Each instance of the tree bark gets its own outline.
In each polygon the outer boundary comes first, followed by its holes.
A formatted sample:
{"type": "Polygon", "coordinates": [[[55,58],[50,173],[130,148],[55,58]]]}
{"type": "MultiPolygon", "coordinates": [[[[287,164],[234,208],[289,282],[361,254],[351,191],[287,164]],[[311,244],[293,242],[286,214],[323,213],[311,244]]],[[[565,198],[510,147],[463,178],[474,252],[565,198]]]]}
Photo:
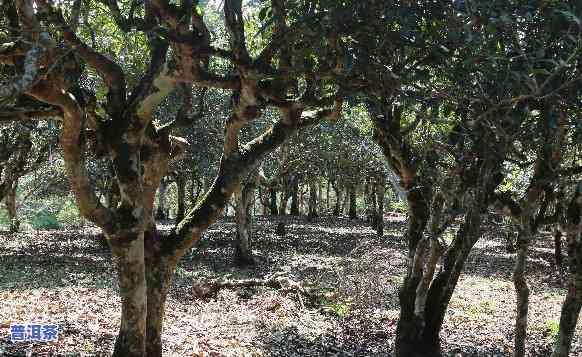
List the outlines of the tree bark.
{"type": "Polygon", "coordinates": [[[145,353],[146,339],[146,327],[147,313],[146,282],[144,258],[144,232],[129,234],[125,236],[118,236],[108,237],[112,245],[112,250],[117,260],[119,285],[122,305],[120,330],[116,340],[113,357],[143,357],[145,353]]]}
{"type": "Polygon", "coordinates": [[[253,177],[248,178],[245,182],[241,183],[239,188],[234,192],[235,204],[236,238],[235,243],[235,260],[238,266],[250,266],[255,264],[254,257],[252,251],[252,220],[251,205],[253,201],[256,187],[256,177],[252,174],[253,177]]]}
{"type": "Polygon", "coordinates": [[[555,265],[556,271],[561,281],[563,280],[563,266],[562,243],[562,232],[558,227],[554,227],[554,251],[555,265]]]}
{"type": "Polygon", "coordinates": [[[582,305],[582,199],[582,188],[580,184],[567,209],[566,220],[566,231],[569,275],[568,276],[568,290],[565,301],[562,306],[559,327],[559,333],[556,345],[553,352],[552,357],[567,357],[570,351],[572,342],[582,305]]]}
{"type": "Polygon", "coordinates": [[[317,185],[314,179],[310,179],[308,184],[309,186],[309,194],[308,215],[308,220],[310,221],[317,217],[318,216],[317,207],[317,203],[318,199],[317,195],[318,193],[317,189],[317,185]]]}
{"type": "Polygon", "coordinates": [[[357,199],[356,192],[356,186],[352,183],[349,187],[349,215],[350,219],[357,219],[357,210],[356,197],[357,199]]]}
{"type": "MultiPolygon", "coordinates": [[[[566,297],[562,306],[559,325],[559,335],[551,357],[568,357],[570,352],[571,346],[575,332],[577,323],[582,305],[582,299],[576,296],[576,290],[580,290],[580,282],[577,282],[573,292],[570,287],[566,297]]],[[[579,276],[577,279],[581,279],[579,276]]]]}
{"type": "Polygon", "coordinates": [[[11,184],[7,191],[5,199],[5,205],[8,213],[8,217],[10,222],[10,226],[9,228],[11,233],[15,233],[19,231],[20,223],[17,213],[16,196],[17,186],[18,180],[17,180],[11,184]]]}
{"type": "Polygon", "coordinates": [[[163,253],[161,249],[161,238],[153,225],[149,230],[145,232],[145,255],[147,294],[146,343],[146,355],[149,357],[162,357],[162,344],[163,322],[166,301],[173,274],[177,263],[175,259],[163,253]]]}
{"type": "Polygon", "coordinates": [[[175,180],[177,188],[177,206],[176,220],[177,222],[181,221],[184,217],[186,208],[186,192],[185,181],[181,174],[177,173],[175,176],[175,180]]]}
{"type": "Polygon", "coordinates": [[[344,189],[344,193],[343,195],[344,197],[340,211],[340,214],[343,215],[345,214],[347,217],[349,214],[350,192],[350,188],[347,184],[346,187],[344,189]]]}
{"type": "Polygon", "coordinates": [[[395,346],[395,355],[399,357],[412,356],[432,355],[428,348],[424,348],[424,342],[422,338],[423,321],[421,317],[416,316],[415,311],[416,290],[421,278],[417,271],[413,266],[418,246],[421,240],[429,218],[429,212],[427,200],[428,196],[417,190],[411,190],[407,197],[409,208],[409,218],[406,239],[409,246],[408,259],[409,261],[407,274],[399,291],[400,310],[400,314],[397,326],[395,346]]]}
{"type": "Polygon", "coordinates": [[[425,326],[423,330],[423,342],[432,351],[440,353],[440,340],[439,336],[449,303],[470,252],[480,236],[481,216],[482,207],[480,203],[481,199],[479,199],[468,209],[463,223],[459,229],[455,238],[443,257],[441,269],[431,284],[426,299],[426,308],[424,313],[425,319],[425,326]]]}
{"type": "Polygon", "coordinates": [[[270,188],[269,190],[270,198],[270,213],[273,217],[274,216],[278,215],[277,200],[277,192],[274,188],[270,188]]]}
{"type": "Polygon", "coordinates": [[[384,208],[385,186],[385,179],[383,175],[380,175],[377,180],[375,189],[377,209],[376,208],[375,225],[376,231],[378,236],[383,236],[384,232],[384,208]]]}

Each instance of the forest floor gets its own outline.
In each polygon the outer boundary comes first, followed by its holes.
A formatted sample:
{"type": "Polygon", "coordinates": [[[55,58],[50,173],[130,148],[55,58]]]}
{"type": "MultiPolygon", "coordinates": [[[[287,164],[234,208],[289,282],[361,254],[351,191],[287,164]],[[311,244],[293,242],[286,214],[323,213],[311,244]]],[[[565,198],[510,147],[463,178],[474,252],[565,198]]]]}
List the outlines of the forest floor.
{"type": "MultiPolygon", "coordinates": [[[[301,219],[280,218],[268,219],[258,218],[255,225],[255,249],[258,265],[251,270],[233,267],[231,242],[235,226],[232,220],[224,220],[212,226],[199,246],[181,261],[167,303],[163,341],[165,356],[391,356],[398,314],[397,290],[404,277],[406,246],[402,238],[405,225],[404,216],[386,215],[386,234],[380,238],[363,222],[339,218],[322,218],[309,223],[301,219]],[[215,297],[205,300],[196,299],[192,293],[192,285],[210,278],[240,279],[266,276],[281,271],[294,280],[315,287],[329,296],[315,304],[308,304],[299,295],[265,287],[221,290],[215,297]],[[287,233],[283,238],[275,234],[276,224],[282,220],[287,221],[287,233]]],[[[19,234],[0,233],[0,356],[106,356],[111,353],[119,322],[120,306],[114,265],[110,253],[96,242],[97,230],[89,227],[81,229],[24,232],[19,234]],[[50,343],[10,343],[9,323],[57,323],[61,329],[59,341],[50,343]]],[[[485,232],[472,253],[452,299],[441,336],[446,354],[453,356],[510,356],[512,349],[515,302],[511,273],[515,256],[506,252],[501,226],[493,224],[485,226],[485,232]]],[[[553,267],[552,241],[548,234],[542,234],[532,246],[528,267],[528,278],[531,290],[528,344],[528,356],[549,356],[557,331],[561,304],[566,292],[557,280],[553,267]]],[[[582,356],[582,323],[579,323],[571,356],[582,356]]]]}

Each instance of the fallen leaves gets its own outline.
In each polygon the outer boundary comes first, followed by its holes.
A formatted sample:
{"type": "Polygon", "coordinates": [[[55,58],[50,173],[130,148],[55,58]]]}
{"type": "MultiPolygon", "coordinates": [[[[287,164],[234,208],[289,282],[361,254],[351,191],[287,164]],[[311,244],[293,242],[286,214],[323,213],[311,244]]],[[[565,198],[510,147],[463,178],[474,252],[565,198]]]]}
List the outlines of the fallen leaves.
{"type": "MultiPolygon", "coordinates": [[[[405,273],[406,245],[402,238],[405,226],[401,215],[387,216],[386,235],[380,238],[363,222],[332,218],[321,218],[312,223],[293,218],[258,219],[255,226],[255,249],[258,265],[249,271],[233,268],[231,241],[234,236],[234,224],[228,220],[216,224],[207,232],[199,247],[182,260],[168,298],[163,336],[164,356],[388,356],[392,349],[398,318],[398,288],[405,273]],[[300,299],[296,293],[265,286],[252,286],[215,291],[203,301],[192,298],[192,283],[216,280],[264,279],[279,271],[295,283],[315,289],[329,300],[329,313],[300,299]],[[286,222],[287,232],[283,238],[273,233],[280,219],[286,222]],[[332,311],[334,306],[341,316],[332,311]]],[[[107,356],[111,354],[118,328],[120,309],[114,266],[108,251],[100,247],[90,230],[82,232],[72,230],[33,234],[0,235],[0,350],[9,355],[25,356],[28,350],[39,356],[107,356]],[[56,322],[62,327],[63,337],[53,344],[11,344],[8,337],[9,323],[29,321],[56,322]]],[[[474,250],[452,299],[442,332],[443,347],[448,354],[502,356],[511,355],[515,312],[513,284],[510,279],[514,256],[505,252],[504,240],[490,228],[474,250]]],[[[547,355],[552,342],[552,322],[559,318],[560,307],[565,291],[551,278],[551,241],[540,238],[532,249],[532,261],[528,276],[531,289],[529,350],[531,356],[547,355]]],[[[582,355],[581,341],[576,341],[572,355],[582,355]]]]}

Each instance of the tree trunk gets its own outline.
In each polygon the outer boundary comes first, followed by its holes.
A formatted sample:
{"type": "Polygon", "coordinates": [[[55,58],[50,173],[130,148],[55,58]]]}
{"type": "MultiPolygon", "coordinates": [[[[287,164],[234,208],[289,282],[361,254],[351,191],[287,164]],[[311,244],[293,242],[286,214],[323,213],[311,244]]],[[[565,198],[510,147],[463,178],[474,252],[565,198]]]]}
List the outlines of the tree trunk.
{"type": "Polygon", "coordinates": [[[460,227],[451,245],[446,252],[442,259],[442,265],[439,272],[431,284],[427,297],[427,306],[425,314],[426,322],[426,326],[424,330],[424,340],[431,346],[440,346],[440,341],[439,334],[442,327],[447,309],[457,283],[465,264],[471,250],[481,235],[481,229],[482,219],[481,214],[483,207],[484,197],[478,197],[475,202],[468,206],[468,210],[465,216],[464,221],[460,227]]]}
{"type": "Polygon", "coordinates": [[[382,237],[384,232],[384,210],[385,180],[382,174],[378,179],[376,183],[376,187],[375,189],[377,205],[375,221],[375,225],[376,231],[378,236],[382,237]]]}
{"type": "Polygon", "coordinates": [[[279,206],[278,211],[279,215],[285,215],[287,211],[286,207],[287,205],[286,194],[287,196],[286,191],[282,191],[279,197],[279,206]]]}
{"type": "Polygon", "coordinates": [[[350,219],[357,219],[357,212],[356,207],[357,209],[356,200],[356,188],[354,184],[351,184],[349,190],[349,215],[350,219]]]}
{"type": "MultiPolygon", "coordinates": [[[[401,318],[397,327],[396,348],[396,357],[413,356],[441,356],[441,348],[439,335],[449,303],[465,263],[470,251],[480,235],[481,220],[479,207],[475,207],[466,214],[464,223],[460,227],[454,240],[442,260],[442,265],[439,272],[432,282],[424,300],[424,310],[418,300],[417,290],[422,284],[422,268],[413,270],[401,293],[401,304],[405,303],[405,309],[401,308],[401,318]],[[402,315],[405,311],[407,318],[402,315]],[[402,297],[407,300],[402,302],[402,297]]],[[[419,243],[417,248],[422,249],[423,244],[419,243]]],[[[435,268],[428,266],[429,270],[435,268]]],[[[436,261],[431,260],[436,265],[436,261]]]]}
{"type": "Polygon", "coordinates": [[[201,180],[197,179],[197,178],[194,171],[192,171],[190,182],[191,183],[189,187],[190,188],[188,193],[189,207],[190,207],[192,208],[196,206],[198,199],[203,188],[203,184],[201,180]]]}
{"type": "Polygon", "coordinates": [[[317,187],[316,183],[314,179],[311,179],[308,184],[309,186],[309,195],[308,216],[308,220],[310,221],[317,217],[318,213],[317,212],[317,202],[318,198],[317,195],[317,187]]]}
{"type": "Polygon", "coordinates": [[[582,198],[581,188],[579,187],[572,200],[567,210],[566,236],[568,244],[567,248],[568,254],[569,275],[568,276],[568,290],[565,301],[562,306],[558,339],[552,355],[552,357],[567,357],[570,351],[572,342],[582,305],[582,198]]]}
{"type": "Polygon", "coordinates": [[[558,227],[557,226],[554,230],[554,251],[555,265],[556,271],[562,282],[560,283],[563,283],[563,272],[562,267],[563,267],[562,244],[562,233],[558,227]]]}
{"type": "Polygon", "coordinates": [[[341,210],[340,210],[342,215],[344,215],[345,213],[346,217],[349,213],[350,192],[350,190],[349,186],[346,186],[343,194],[344,198],[342,203],[341,210]]]}
{"type": "Polygon", "coordinates": [[[110,237],[110,241],[112,245],[112,251],[116,258],[118,269],[118,279],[122,305],[120,330],[116,340],[113,357],[143,357],[145,353],[146,339],[146,325],[147,313],[146,282],[144,258],[144,232],[137,233],[130,233],[126,235],[110,237]]]}
{"type": "Polygon", "coordinates": [[[270,198],[270,214],[274,216],[278,215],[277,200],[277,193],[275,189],[274,188],[270,188],[269,190],[270,198]]]}
{"type": "Polygon", "coordinates": [[[340,216],[341,211],[342,195],[342,191],[340,187],[333,184],[333,188],[335,193],[335,203],[333,213],[334,216],[340,216]]]}
{"type": "Polygon", "coordinates": [[[370,202],[371,206],[370,215],[370,221],[371,227],[375,230],[377,230],[378,220],[378,199],[377,188],[378,188],[376,183],[375,180],[371,183],[372,186],[370,190],[370,202]]]}
{"type": "Polygon", "coordinates": [[[240,266],[248,266],[256,264],[254,258],[252,251],[252,216],[250,208],[253,201],[256,186],[254,182],[255,178],[251,178],[248,182],[241,184],[239,189],[235,191],[234,197],[235,199],[235,212],[236,230],[235,253],[235,261],[240,266]]]}
{"type": "Polygon", "coordinates": [[[423,346],[422,335],[423,323],[422,319],[415,315],[415,310],[416,290],[421,278],[420,274],[413,274],[413,263],[418,246],[423,236],[429,218],[428,201],[427,203],[428,196],[421,193],[420,190],[411,190],[407,198],[409,207],[409,221],[406,236],[406,240],[409,246],[408,259],[408,271],[399,292],[400,312],[396,333],[395,348],[395,355],[399,357],[412,356],[410,357],[421,356],[428,352],[423,346]]]}
{"type": "MultiPolygon", "coordinates": [[[[373,191],[371,181],[371,177],[367,177],[364,183],[363,197],[364,199],[364,218],[368,224],[370,224],[373,228],[373,217],[374,217],[372,205],[373,203],[372,197],[373,195],[373,191]]],[[[375,206],[374,209],[375,211],[375,206]]]]}
{"type": "Polygon", "coordinates": [[[327,181],[326,190],[326,215],[329,214],[330,204],[330,189],[331,184],[330,180],[327,181]]]}
{"type": "Polygon", "coordinates": [[[514,357],[525,357],[525,346],[527,334],[527,324],[529,300],[529,290],[525,274],[528,251],[531,235],[527,227],[522,227],[517,240],[517,256],[513,274],[513,280],[516,293],[517,305],[517,313],[515,325],[514,357]]]}
{"type": "Polygon", "coordinates": [[[268,215],[269,205],[269,200],[267,196],[267,193],[262,185],[258,185],[258,195],[260,203],[262,208],[261,212],[262,216],[266,217],[268,215]]]}
{"type": "Polygon", "coordinates": [[[324,200],[323,202],[322,186],[318,183],[316,183],[317,187],[316,209],[316,213],[321,211],[324,210],[323,204],[324,200]]]}
{"type": "Polygon", "coordinates": [[[291,205],[290,214],[293,216],[299,216],[299,199],[298,195],[299,187],[299,178],[294,176],[291,188],[291,205]]]}
{"type": "Polygon", "coordinates": [[[110,208],[114,209],[118,206],[120,198],[119,188],[117,183],[115,179],[111,180],[110,188],[107,194],[106,195],[106,204],[108,208],[110,208]]]}
{"type": "Polygon", "coordinates": [[[18,181],[15,182],[9,185],[5,199],[5,205],[8,213],[8,217],[10,222],[10,233],[14,233],[18,232],[20,226],[20,222],[18,219],[17,212],[16,197],[17,185],[18,181]]]}
{"type": "Polygon", "coordinates": [[[162,357],[162,344],[163,320],[167,295],[176,265],[176,261],[164,256],[161,252],[160,245],[161,240],[154,226],[145,233],[145,242],[146,250],[145,255],[146,271],[147,293],[146,343],[146,352],[148,357],[162,357]]]}
{"type": "Polygon", "coordinates": [[[568,357],[571,347],[572,342],[582,305],[582,298],[576,296],[576,290],[580,290],[580,282],[582,281],[582,277],[578,275],[577,279],[580,280],[576,283],[577,287],[569,287],[569,289],[565,300],[562,306],[559,326],[559,333],[554,350],[551,357],[568,357]]]}
{"type": "Polygon", "coordinates": [[[304,198],[306,191],[301,190],[301,188],[298,189],[300,189],[299,198],[299,212],[301,215],[301,212],[305,212],[305,208],[304,210],[305,204],[305,198],[304,198]]]}
{"type": "Polygon", "coordinates": [[[186,208],[186,192],[185,181],[180,173],[175,174],[175,180],[177,188],[177,205],[176,222],[182,221],[184,217],[186,208]]]}

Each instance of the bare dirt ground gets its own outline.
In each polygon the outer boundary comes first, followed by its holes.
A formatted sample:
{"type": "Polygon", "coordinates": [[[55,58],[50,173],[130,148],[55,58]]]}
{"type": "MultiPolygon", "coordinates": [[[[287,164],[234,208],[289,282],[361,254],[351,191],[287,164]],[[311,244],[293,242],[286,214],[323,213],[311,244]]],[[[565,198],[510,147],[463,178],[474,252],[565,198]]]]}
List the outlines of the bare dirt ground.
{"type": "MultiPolygon", "coordinates": [[[[380,238],[362,222],[333,218],[323,218],[310,223],[300,219],[258,219],[255,226],[255,246],[258,264],[255,268],[242,270],[233,266],[231,242],[234,229],[232,221],[226,220],[212,226],[201,244],[181,261],[167,304],[164,335],[165,356],[390,356],[398,317],[397,289],[404,276],[406,246],[402,239],[404,224],[402,217],[388,215],[385,236],[380,238]],[[211,278],[239,278],[264,277],[277,272],[284,272],[295,280],[316,287],[330,296],[315,305],[305,303],[299,295],[266,288],[248,288],[237,290],[221,290],[215,298],[203,301],[193,297],[191,284],[211,278]],[[274,233],[276,224],[282,220],[287,222],[287,235],[281,238],[274,233]]],[[[108,356],[112,350],[120,315],[115,268],[110,253],[96,242],[97,229],[87,228],[47,232],[0,233],[0,356],[108,356]],[[8,326],[12,323],[34,322],[57,323],[61,328],[60,341],[53,343],[10,343],[8,326]]],[[[442,333],[444,351],[451,356],[511,356],[515,313],[514,292],[511,277],[514,255],[505,252],[505,242],[497,225],[489,225],[470,257],[451,302],[442,333]]],[[[549,356],[557,330],[561,304],[566,292],[559,284],[553,271],[553,249],[550,237],[546,234],[539,237],[532,248],[528,269],[528,277],[531,289],[528,347],[528,356],[549,356]]],[[[580,323],[571,356],[582,356],[582,323],[580,323]]]]}

